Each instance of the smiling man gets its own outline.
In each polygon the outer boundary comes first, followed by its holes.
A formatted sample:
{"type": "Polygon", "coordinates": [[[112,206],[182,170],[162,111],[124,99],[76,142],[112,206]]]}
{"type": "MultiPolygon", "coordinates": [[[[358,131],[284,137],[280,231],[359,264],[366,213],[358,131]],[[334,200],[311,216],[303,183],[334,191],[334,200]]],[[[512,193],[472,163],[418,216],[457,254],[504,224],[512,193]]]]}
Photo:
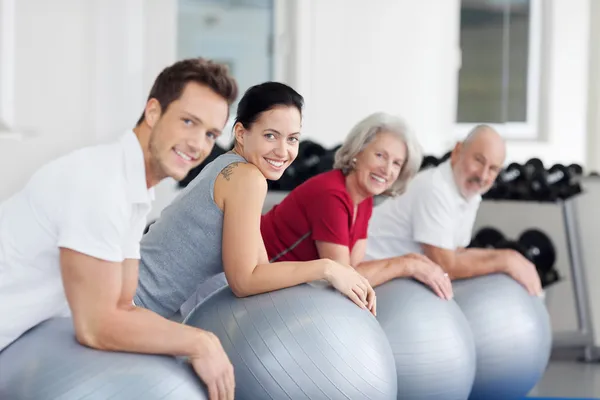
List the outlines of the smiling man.
{"type": "Polygon", "coordinates": [[[153,187],[164,178],[182,179],[209,154],[228,117],[229,107],[237,96],[237,84],[224,66],[202,59],[191,59],[178,62],[164,69],[154,83],[143,113],[135,127],[113,142],[77,150],[48,163],[36,172],[23,189],[0,205],[0,351],[21,336],[24,332],[47,319],[67,314],[72,314],[75,333],[79,343],[101,350],[188,356],[197,373],[207,385],[212,399],[232,399],[234,390],[233,368],[218,339],[211,333],[170,321],[148,310],[135,307],[132,301],[138,282],[139,245],[153,197],[153,187]]]}
{"type": "Polygon", "coordinates": [[[374,209],[368,233],[367,259],[383,259],[413,253],[424,254],[444,269],[453,280],[495,273],[506,273],[522,284],[533,296],[541,293],[541,283],[534,265],[516,251],[506,249],[465,249],[472,237],[472,231],[482,194],[491,188],[504,163],[506,149],[504,141],[494,129],[486,125],[478,125],[472,130],[464,141],[457,144],[453,150],[450,159],[433,168],[422,171],[418,174],[403,195],[386,201],[374,209]]]}

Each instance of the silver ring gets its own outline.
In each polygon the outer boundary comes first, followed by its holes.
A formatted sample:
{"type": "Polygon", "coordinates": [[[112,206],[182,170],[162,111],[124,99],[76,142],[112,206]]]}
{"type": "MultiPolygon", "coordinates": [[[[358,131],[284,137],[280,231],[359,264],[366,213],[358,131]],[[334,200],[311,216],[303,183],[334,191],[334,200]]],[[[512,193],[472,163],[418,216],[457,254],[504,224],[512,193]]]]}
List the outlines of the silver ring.
{"type": "Polygon", "coordinates": [[[444,276],[447,277],[449,276],[448,273],[444,273],[444,276]]]}

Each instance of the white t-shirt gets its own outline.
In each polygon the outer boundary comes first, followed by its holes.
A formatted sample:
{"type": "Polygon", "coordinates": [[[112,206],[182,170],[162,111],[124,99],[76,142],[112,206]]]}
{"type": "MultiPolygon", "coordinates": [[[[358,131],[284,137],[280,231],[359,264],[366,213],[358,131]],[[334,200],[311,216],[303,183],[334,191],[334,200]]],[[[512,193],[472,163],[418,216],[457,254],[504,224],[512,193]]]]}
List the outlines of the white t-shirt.
{"type": "Polygon", "coordinates": [[[449,159],[436,167],[419,172],[402,195],[386,200],[374,208],[372,217],[369,224],[366,258],[368,260],[389,258],[411,253],[424,253],[420,244],[426,244],[445,249],[454,250],[468,245],[471,241],[472,231],[481,197],[477,195],[467,201],[461,194],[456,186],[449,159]]]}
{"type": "Polygon", "coordinates": [[[139,244],[154,195],[153,189],[147,189],[143,152],[135,134],[130,131],[113,143],[79,149],[49,163],[37,171],[23,189],[0,205],[0,351],[28,329],[51,317],[68,314],[69,310],[62,283],[59,260],[59,247],[68,248],[107,261],[120,262],[127,258],[140,258],[139,244]]]}

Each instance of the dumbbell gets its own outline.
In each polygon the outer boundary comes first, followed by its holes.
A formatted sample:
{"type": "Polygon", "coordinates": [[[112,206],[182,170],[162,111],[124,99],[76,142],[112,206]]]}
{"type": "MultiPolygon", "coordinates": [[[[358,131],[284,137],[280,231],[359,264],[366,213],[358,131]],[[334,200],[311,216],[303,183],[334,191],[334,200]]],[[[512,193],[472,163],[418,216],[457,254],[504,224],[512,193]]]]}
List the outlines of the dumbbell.
{"type": "Polygon", "coordinates": [[[294,161],[284,172],[278,182],[279,190],[286,191],[290,191],[304,182],[322,171],[318,166],[322,162],[322,158],[327,155],[328,150],[319,144],[310,140],[306,140],[299,143],[298,155],[294,161]]]}
{"type": "Polygon", "coordinates": [[[544,171],[544,165],[538,158],[532,158],[522,165],[518,163],[512,163],[500,173],[493,186],[485,197],[487,198],[500,199],[523,200],[529,198],[529,182],[532,176],[541,171],[544,171]]]}
{"type": "Polygon", "coordinates": [[[531,199],[539,201],[555,201],[558,199],[565,199],[575,195],[582,191],[579,181],[582,174],[582,169],[578,164],[573,164],[568,167],[560,164],[555,164],[547,171],[538,171],[531,180],[530,185],[530,195],[531,199]]]}
{"type": "Polygon", "coordinates": [[[506,239],[502,232],[492,227],[481,227],[476,234],[472,239],[472,240],[468,247],[473,248],[486,248],[490,249],[497,248],[497,245],[506,239]]]}
{"type": "Polygon", "coordinates": [[[450,158],[451,156],[452,151],[447,151],[439,160],[439,162],[440,164],[444,162],[450,158]]]}
{"type": "Polygon", "coordinates": [[[424,155],[420,168],[420,170],[424,170],[429,168],[436,167],[440,164],[438,158],[432,155],[426,155],[425,157],[424,155]]]}
{"type": "Polygon", "coordinates": [[[521,233],[517,242],[525,249],[526,254],[530,256],[532,261],[536,266],[539,271],[547,272],[555,268],[556,254],[555,247],[549,236],[537,229],[528,229],[521,233]]]}
{"type": "Polygon", "coordinates": [[[528,229],[520,235],[518,241],[505,240],[500,243],[498,248],[513,249],[521,254],[535,265],[543,287],[547,286],[560,280],[558,273],[555,268],[556,256],[555,248],[551,240],[546,234],[539,230],[535,229],[528,229]]]}
{"type": "Polygon", "coordinates": [[[559,276],[554,266],[556,259],[556,253],[555,248],[551,240],[546,234],[539,230],[535,229],[529,229],[521,233],[517,241],[507,239],[498,229],[491,227],[482,227],[474,237],[469,247],[495,249],[511,249],[518,252],[534,264],[542,282],[542,286],[547,286],[559,280],[559,276]]]}

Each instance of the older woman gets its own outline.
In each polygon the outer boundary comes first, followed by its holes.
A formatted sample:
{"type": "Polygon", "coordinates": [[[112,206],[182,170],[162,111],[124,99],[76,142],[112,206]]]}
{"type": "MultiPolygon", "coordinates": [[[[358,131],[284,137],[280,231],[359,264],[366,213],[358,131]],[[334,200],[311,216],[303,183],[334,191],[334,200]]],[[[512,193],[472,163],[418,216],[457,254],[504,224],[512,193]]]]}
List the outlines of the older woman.
{"type": "Polygon", "coordinates": [[[375,113],[360,121],[350,132],[340,149],[336,152],[334,169],[311,178],[297,187],[279,204],[262,216],[261,231],[270,261],[305,261],[323,258],[331,259],[357,269],[374,287],[395,278],[411,277],[431,287],[436,294],[446,300],[452,297],[451,281],[441,268],[423,255],[412,254],[381,260],[365,260],[365,255],[368,226],[374,205],[374,196],[382,195],[391,196],[402,194],[409,182],[418,170],[422,159],[420,147],[415,138],[400,118],[384,113],[375,113]]]}

